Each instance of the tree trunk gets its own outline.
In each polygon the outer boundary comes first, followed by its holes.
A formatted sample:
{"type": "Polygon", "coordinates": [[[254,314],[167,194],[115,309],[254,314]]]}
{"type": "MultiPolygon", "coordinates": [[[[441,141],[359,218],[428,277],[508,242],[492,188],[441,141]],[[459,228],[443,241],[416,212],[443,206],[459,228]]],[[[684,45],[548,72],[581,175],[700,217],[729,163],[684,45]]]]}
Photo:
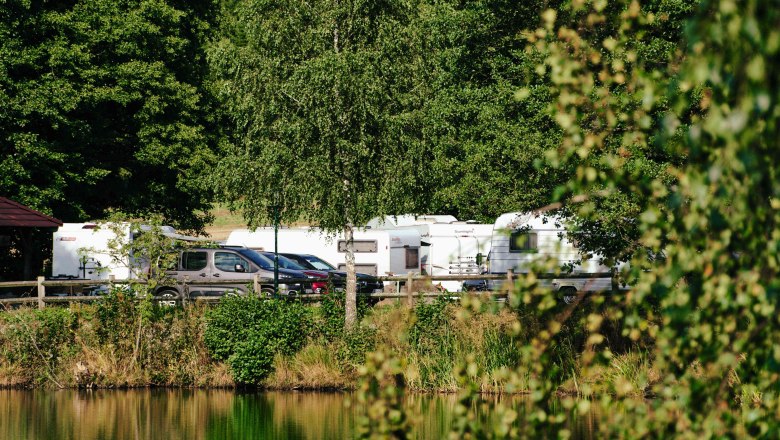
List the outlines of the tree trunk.
{"type": "Polygon", "coordinates": [[[351,223],[344,226],[344,233],[346,245],[346,257],[347,275],[346,288],[345,311],[345,327],[349,329],[353,328],[357,320],[356,297],[356,276],[354,250],[353,231],[353,226],[351,223]]]}

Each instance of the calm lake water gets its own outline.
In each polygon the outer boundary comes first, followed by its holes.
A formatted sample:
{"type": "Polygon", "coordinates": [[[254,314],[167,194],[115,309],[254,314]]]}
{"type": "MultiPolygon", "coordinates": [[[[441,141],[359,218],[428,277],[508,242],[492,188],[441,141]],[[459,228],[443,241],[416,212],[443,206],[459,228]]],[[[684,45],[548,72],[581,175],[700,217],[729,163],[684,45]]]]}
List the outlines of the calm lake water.
{"type": "MultiPolygon", "coordinates": [[[[347,439],[355,437],[358,409],[345,407],[344,401],[349,395],[340,393],[286,392],[238,392],[230,390],[88,390],[39,391],[2,390],[0,394],[0,439],[99,439],[104,440],[149,439],[347,439]]],[[[415,395],[408,398],[420,414],[416,432],[419,438],[432,439],[447,438],[457,400],[455,395],[415,395]]],[[[571,421],[570,426],[575,438],[590,438],[594,431],[593,418],[587,416],[571,421]]],[[[525,401],[523,397],[511,397],[506,403],[522,407],[525,401]]]]}

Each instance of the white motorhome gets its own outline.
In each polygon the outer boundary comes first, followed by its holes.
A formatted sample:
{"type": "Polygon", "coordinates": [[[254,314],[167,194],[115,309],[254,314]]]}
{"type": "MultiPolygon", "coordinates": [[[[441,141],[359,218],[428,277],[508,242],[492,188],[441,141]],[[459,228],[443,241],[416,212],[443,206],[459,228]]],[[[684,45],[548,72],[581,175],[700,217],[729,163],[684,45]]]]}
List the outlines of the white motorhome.
{"type": "MultiPolygon", "coordinates": [[[[480,255],[485,258],[490,250],[493,228],[493,224],[479,224],[471,221],[463,222],[450,215],[403,215],[372,219],[367,226],[373,229],[393,230],[414,229],[420,234],[422,245],[421,257],[422,269],[431,276],[444,275],[475,275],[481,272],[480,255]]],[[[462,291],[462,281],[440,281],[441,286],[448,291],[462,291]]]]}
{"type": "MultiPolygon", "coordinates": [[[[147,226],[142,226],[140,231],[131,231],[130,223],[111,224],[85,223],[65,223],[53,234],[52,276],[56,278],[67,278],[97,280],[113,276],[117,279],[130,279],[135,277],[134,269],[138,268],[138,262],[132,261],[132,256],[121,257],[111,253],[110,242],[130,243],[139,234],[151,228],[147,226]]],[[[161,232],[172,239],[191,241],[202,240],[197,238],[177,234],[171,226],[161,226],[161,232]]]]}
{"type": "MultiPolygon", "coordinates": [[[[489,257],[489,272],[493,274],[505,274],[510,269],[519,273],[528,272],[535,263],[550,259],[560,267],[569,266],[573,273],[610,273],[610,267],[604,266],[601,257],[597,255],[591,256],[583,255],[574,243],[567,236],[564,220],[555,215],[513,212],[500,215],[494,225],[491,249],[489,257]]],[[[578,291],[601,291],[611,289],[611,278],[574,278],[552,280],[551,284],[554,289],[572,294],[578,291]]]]}
{"type": "MultiPolygon", "coordinates": [[[[410,272],[420,272],[420,234],[413,230],[388,231],[355,229],[353,237],[356,272],[377,276],[396,275],[404,275],[410,272]]],[[[346,270],[346,243],[342,232],[332,237],[318,228],[279,228],[278,233],[278,252],[309,254],[315,255],[329,262],[340,270],[346,270]]],[[[244,246],[251,249],[274,252],[274,228],[259,228],[253,231],[246,229],[233,230],[224,244],[230,246],[244,246]]]]}

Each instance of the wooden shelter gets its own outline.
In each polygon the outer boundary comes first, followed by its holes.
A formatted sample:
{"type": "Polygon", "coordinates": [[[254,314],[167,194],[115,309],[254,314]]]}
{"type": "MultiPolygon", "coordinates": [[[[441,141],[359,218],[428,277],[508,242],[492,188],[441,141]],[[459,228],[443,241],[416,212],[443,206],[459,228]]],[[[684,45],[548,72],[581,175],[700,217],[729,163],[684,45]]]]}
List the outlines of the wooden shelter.
{"type": "Polygon", "coordinates": [[[20,249],[14,249],[19,252],[24,261],[23,266],[23,279],[32,279],[33,231],[37,229],[44,229],[57,228],[64,223],[60,220],[46,215],[4,197],[0,197],[0,246],[11,247],[11,236],[17,236],[20,249]]]}

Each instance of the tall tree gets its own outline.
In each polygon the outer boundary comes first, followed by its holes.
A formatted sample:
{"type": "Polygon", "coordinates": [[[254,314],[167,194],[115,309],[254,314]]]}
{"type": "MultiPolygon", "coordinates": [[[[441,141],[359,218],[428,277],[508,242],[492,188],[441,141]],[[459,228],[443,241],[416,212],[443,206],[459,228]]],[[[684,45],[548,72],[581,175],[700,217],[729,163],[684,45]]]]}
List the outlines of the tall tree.
{"type": "Polygon", "coordinates": [[[333,232],[342,230],[347,241],[347,285],[346,322],[349,327],[356,320],[354,255],[352,244],[353,228],[378,215],[402,211],[413,204],[422,184],[415,177],[420,161],[415,159],[415,144],[419,130],[415,110],[425,95],[426,86],[419,79],[423,54],[413,42],[418,36],[410,29],[417,10],[414,1],[380,2],[357,0],[288,0],[272,1],[244,0],[228,6],[227,38],[214,46],[212,62],[224,76],[223,88],[237,127],[235,147],[219,167],[217,185],[227,200],[244,212],[251,227],[272,221],[274,199],[281,203],[281,222],[305,221],[333,232]]]}
{"type": "Polygon", "coordinates": [[[583,250],[606,256],[609,260],[629,261],[637,252],[653,258],[657,255],[642,244],[638,218],[651,194],[628,178],[616,181],[612,176],[638,176],[650,180],[656,179],[667,187],[674,184],[675,176],[667,171],[684,163],[686,154],[663,147],[682,135],[695,110],[684,116],[671,131],[662,131],[670,100],[666,91],[677,86],[679,65],[684,61],[686,42],[683,23],[694,14],[699,0],[651,1],[644,2],[593,2],[593,9],[560,7],[557,14],[547,13],[547,20],[554,20],[558,28],[542,29],[526,34],[539,53],[546,55],[545,65],[538,69],[547,83],[552,99],[546,109],[555,119],[563,135],[560,144],[548,152],[545,167],[565,169],[568,183],[556,189],[556,196],[564,200],[574,196],[587,201],[580,206],[568,207],[562,211],[575,222],[575,230],[571,231],[583,250]],[[626,18],[640,15],[650,17],[627,38],[626,18]],[[588,52],[579,50],[582,41],[595,41],[599,45],[588,52]],[[546,39],[561,39],[553,50],[541,43],[546,39]],[[585,192],[576,183],[584,180],[591,183],[585,192]],[[568,53],[572,53],[578,64],[567,64],[568,53]]]}
{"type": "MultiPolygon", "coordinates": [[[[620,103],[624,117],[635,113],[645,97],[621,83],[610,82],[607,95],[588,97],[592,107],[581,124],[570,124],[565,130],[559,123],[558,89],[551,75],[558,75],[557,66],[541,67],[547,53],[527,43],[550,36],[526,30],[535,27],[543,10],[547,8],[557,11],[557,23],[582,28],[590,37],[603,39],[618,32],[626,5],[604,2],[597,23],[588,23],[585,12],[568,10],[564,2],[522,2],[494,0],[485,2],[431,2],[429,8],[437,10],[429,24],[429,67],[436,73],[430,85],[435,91],[421,113],[425,120],[423,134],[434,179],[428,193],[432,211],[451,213],[459,217],[490,221],[505,211],[532,210],[548,204],[555,196],[575,194],[565,184],[568,179],[589,168],[592,175],[616,165],[601,160],[615,155],[626,158],[624,165],[638,174],[662,177],[668,165],[679,164],[683,157],[654,148],[622,145],[628,122],[615,116],[615,128],[604,141],[605,148],[582,157],[560,147],[569,129],[581,130],[580,137],[600,128],[592,124],[606,97],[620,103]]],[[[577,231],[572,231],[585,250],[624,260],[640,248],[636,216],[640,209],[642,195],[630,188],[592,188],[592,191],[611,195],[591,198],[593,216],[577,219],[577,231]]],[[[631,43],[631,49],[643,65],[653,69],[655,91],[662,89],[674,80],[674,66],[679,64],[685,42],[683,31],[684,20],[692,15],[697,0],[651,1],[642,3],[642,10],[655,17],[631,43]]],[[[666,103],[660,103],[647,116],[645,123],[656,126],[662,122],[666,103]]],[[[602,46],[599,63],[606,65],[613,61],[613,54],[602,46]]],[[[665,142],[665,138],[655,136],[648,143],[665,142]]],[[[625,62],[624,71],[632,68],[625,62]]]]}
{"type": "Polygon", "coordinates": [[[538,54],[526,51],[522,31],[535,25],[541,12],[549,2],[535,1],[518,2],[507,0],[469,2],[453,1],[430,2],[431,15],[427,25],[430,70],[435,72],[430,85],[436,91],[426,103],[422,114],[425,120],[424,139],[429,151],[428,160],[435,179],[428,192],[432,212],[450,213],[460,218],[492,222],[501,213],[517,210],[529,210],[547,204],[555,187],[565,181],[565,172],[552,167],[540,167],[546,151],[555,148],[561,134],[553,119],[545,111],[551,97],[546,79],[534,73],[540,58],[538,54]],[[516,90],[526,85],[528,93],[522,101],[515,100],[516,90]]]}
{"type": "Polygon", "coordinates": [[[200,229],[209,216],[195,212],[209,207],[209,191],[199,176],[212,160],[214,124],[213,107],[206,83],[207,67],[203,46],[216,20],[218,9],[215,0],[197,1],[100,0],[57,2],[8,0],[0,10],[0,193],[69,222],[105,216],[112,209],[139,215],[149,212],[163,212],[167,221],[188,229],[200,229]]]}

